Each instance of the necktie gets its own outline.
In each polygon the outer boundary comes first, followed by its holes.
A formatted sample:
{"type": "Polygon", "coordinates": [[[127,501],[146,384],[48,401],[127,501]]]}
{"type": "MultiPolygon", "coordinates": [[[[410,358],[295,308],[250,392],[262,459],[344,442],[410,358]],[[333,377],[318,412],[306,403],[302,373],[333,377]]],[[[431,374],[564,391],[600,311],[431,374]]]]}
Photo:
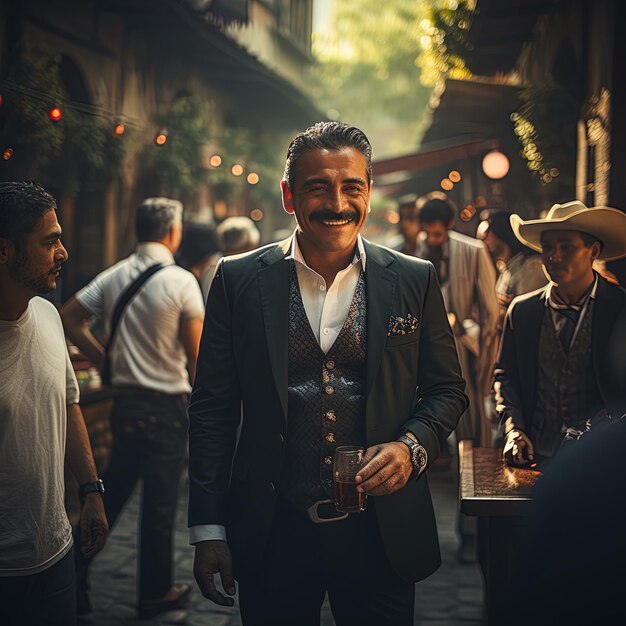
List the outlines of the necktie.
{"type": "Polygon", "coordinates": [[[568,308],[559,308],[558,312],[564,321],[562,326],[558,333],[558,337],[566,353],[568,352],[573,338],[580,314],[580,309],[568,308]]]}

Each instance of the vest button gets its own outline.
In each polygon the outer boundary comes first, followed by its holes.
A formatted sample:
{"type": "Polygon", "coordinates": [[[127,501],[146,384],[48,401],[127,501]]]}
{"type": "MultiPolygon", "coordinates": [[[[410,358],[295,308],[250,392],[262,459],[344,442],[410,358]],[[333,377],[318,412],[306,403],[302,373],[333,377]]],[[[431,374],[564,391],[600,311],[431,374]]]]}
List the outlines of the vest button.
{"type": "Polygon", "coordinates": [[[327,466],[328,465],[332,464],[333,460],[333,457],[331,456],[327,456],[324,458],[324,462],[327,466]]]}
{"type": "Polygon", "coordinates": [[[334,433],[330,432],[328,433],[327,433],[325,437],[326,441],[330,443],[334,443],[335,441],[334,433]]]}
{"type": "Polygon", "coordinates": [[[268,484],[268,488],[270,492],[274,492],[275,490],[275,486],[273,482],[271,482],[268,484]]]}
{"type": "Polygon", "coordinates": [[[334,392],[334,388],[331,386],[329,385],[325,387],[325,393],[329,395],[333,394],[334,392]]]}
{"type": "Polygon", "coordinates": [[[279,433],[278,435],[278,439],[280,443],[284,443],[284,437],[282,433],[279,433]]]}
{"type": "Polygon", "coordinates": [[[326,363],[326,368],[330,370],[334,369],[335,365],[334,361],[330,360],[326,363]]]}
{"type": "Polygon", "coordinates": [[[336,421],[336,416],[334,410],[330,410],[325,413],[326,420],[327,419],[331,421],[336,421]]]}

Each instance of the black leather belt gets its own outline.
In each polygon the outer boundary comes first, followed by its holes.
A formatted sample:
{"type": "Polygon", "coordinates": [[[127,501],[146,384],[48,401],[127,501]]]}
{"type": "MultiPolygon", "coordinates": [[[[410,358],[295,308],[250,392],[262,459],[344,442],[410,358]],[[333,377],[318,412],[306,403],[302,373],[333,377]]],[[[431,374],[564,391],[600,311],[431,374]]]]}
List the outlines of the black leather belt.
{"type": "Polygon", "coordinates": [[[317,523],[327,523],[340,521],[347,518],[349,514],[337,510],[333,500],[328,499],[326,500],[321,500],[314,503],[307,509],[307,513],[312,522],[317,523]]]}

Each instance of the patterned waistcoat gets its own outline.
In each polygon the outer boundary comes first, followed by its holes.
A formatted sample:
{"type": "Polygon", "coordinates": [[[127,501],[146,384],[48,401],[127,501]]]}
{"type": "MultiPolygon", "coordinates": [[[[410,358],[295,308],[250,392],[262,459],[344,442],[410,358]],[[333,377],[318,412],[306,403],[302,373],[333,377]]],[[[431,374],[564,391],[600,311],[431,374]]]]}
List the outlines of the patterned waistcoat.
{"type": "Polygon", "coordinates": [[[591,335],[591,308],[589,306],[568,354],[563,348],[555,331],[550,312],[547,310],[543,318],[540,336],[540,357],[537,378],[537,390],[533,420],[530,436],[538,453],[545,456],[552,456],[556,451],[562,439],[564,429],[570,427],[581,429],[584,425],[603,405],[593,371],[591,335]]]}
{"type": "Polygon", "coordinates": [[[286,457],[281,485],[281,497],[303,511],[316,501],[332,497],[332,464],[335,447],[345,445],[365,445],[365,401],[364,397],[366,362],[366,310],[364,277],[361,272],[345,322],[336,340],[327,354],[323,353],[314,335],[307,317],[299,290],[295,268],[292,262],[290,294],[288,365],[288,419],[286,443],[286,457]]]}

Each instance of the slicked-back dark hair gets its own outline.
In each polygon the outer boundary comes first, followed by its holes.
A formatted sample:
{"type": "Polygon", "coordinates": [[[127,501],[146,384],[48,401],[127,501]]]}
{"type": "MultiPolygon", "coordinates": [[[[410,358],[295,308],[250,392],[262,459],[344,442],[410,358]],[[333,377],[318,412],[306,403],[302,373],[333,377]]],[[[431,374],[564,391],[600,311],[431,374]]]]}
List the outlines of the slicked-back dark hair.
{"type": "Polygon", "coordinates": [[[38,223],[49,210],[57,210],[57,205],[53,196],[36,183],[29,181],[22,181],[18,182],[0,182],[0,238],[7,238],[17,246],[21,245],[25,237],[36,229],[38,223]]]}
{"type": "Polygon", "coordinates": [[[341,122],[327,121],[317,123],[300,133],[293,139],[288,148],[285,168],[283,177],[290,190],[294,191],[295,175],[298,161],[302,154],[314,150],[325,149],[331,151],[338,151],[344,148],[355,148],[366,158],[367,166],[367,174],[370,182],[372,178],[371,158],[372,154],[371,145],[367,137],[360,129],[341,122]]]}

